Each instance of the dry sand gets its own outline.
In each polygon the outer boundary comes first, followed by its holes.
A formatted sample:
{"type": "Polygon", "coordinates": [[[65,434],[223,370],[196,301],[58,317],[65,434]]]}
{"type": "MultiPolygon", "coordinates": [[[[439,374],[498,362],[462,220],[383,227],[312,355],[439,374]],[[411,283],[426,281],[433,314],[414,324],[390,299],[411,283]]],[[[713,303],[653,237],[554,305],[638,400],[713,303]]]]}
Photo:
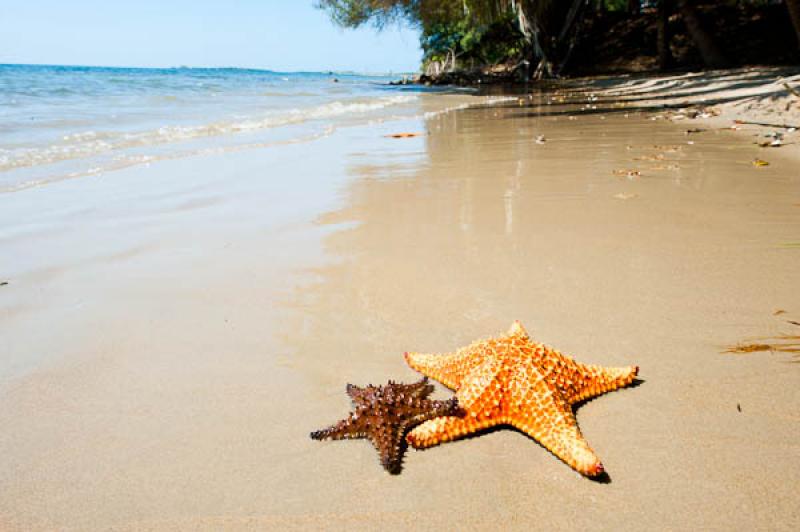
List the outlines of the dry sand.
{"type": "Polygon", "coordinates": [[[687,138],[685,124],[653,119],[653,111],[577,112],[573,107],[534,98],[440,115],[418,122],[396,122],[343,130],[328,138],[271,152],[247,152],[167,162],[0,196],[0,240],[4,285],[0,289],[0,427],[0,528],[94,530],[358,528],[481,529],[797,529],[800,480],[800,363],[788,353],[722,354],[724,348],[752,337],[800,333],[800,289],[800,232],[800,169],[788,146],[770,151],[766,168],[751,165],[764,152],[740,131],[715,129],[687,138]],[[576,413],[583,432],[607,468],[610,484],[580,477],[534,441],[510,429],[406,455],[404,473],[390,477],[367,441],[315,442],[307,434],[345,416],[350,408],[343,386],[418,378],[402,361],[405,350],[444,351],[505,330],[513,319],[521,320],[535,338],[589,363],[641,366],[642,385],[590,401],[576,413]],[[425,136],[401,139],[383,137],[397,131],[425,131],[425,136]]]}
{"type": "Polygon", "coordinates": [[[751,137],[755,144],[771,142],[769,148],[793,146],[786,152],[800,160],[800,67],[753,67],[727,70],[682,73],[667,75],[635,75],[616,77],[579,78],[562,83],[562,87],[570,91],[571,96],[581,101],[584,112],[637,111],[651,114],[652,118],[679,121],[689,130],[703,129],[697,125],[731,128],[751,137]]]}

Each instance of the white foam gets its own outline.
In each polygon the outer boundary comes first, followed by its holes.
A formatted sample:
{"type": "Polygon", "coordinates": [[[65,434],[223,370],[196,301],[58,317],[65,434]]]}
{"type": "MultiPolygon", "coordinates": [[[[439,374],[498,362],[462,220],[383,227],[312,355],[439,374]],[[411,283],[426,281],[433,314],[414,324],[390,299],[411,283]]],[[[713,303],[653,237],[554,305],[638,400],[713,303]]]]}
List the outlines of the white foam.
{"type": "Polygon", "coordinates": [[[129,132],[99,131],[92,130],[64,135],[58,143],[32,148],[5,149],[0,151],[0,171],[35,166],[73,159],[89,157],[123,149],[183,142],[195,139],[257,132],[283,126],[301,124],[308,121],[329,119],[345,116],[361,116],[387,108],[415,101],[419,96],[405,94],[358,101],[335,101],[308,108],[297,108],[273,112],[263,117],[232,121],[223,121],[197,125],[167,125],[151,130],[129,132]]]}

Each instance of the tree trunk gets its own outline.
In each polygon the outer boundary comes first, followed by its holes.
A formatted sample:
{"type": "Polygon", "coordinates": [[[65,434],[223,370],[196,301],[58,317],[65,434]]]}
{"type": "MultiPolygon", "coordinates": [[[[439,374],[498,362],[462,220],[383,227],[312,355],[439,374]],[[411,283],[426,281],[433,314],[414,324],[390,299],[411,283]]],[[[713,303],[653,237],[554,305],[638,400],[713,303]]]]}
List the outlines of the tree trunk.
{"type": "Polygon", "coordinates": [[[551,78],[559,75],[563,69],[571,54],[577,39],[577,33],[590,0],[571,0],[571,4],[554,4],[559,9],[549,11],[535,0],[518,0],[515,5],[519,28],[530,45],[533,52],[532,64],[538,64],[534,71],[534,79],[551,78]]]}
{"type": "Polygon", "coordinates": [[[558,37],[558,47],[562,51],[560,59],[556,69],[556,75],[560,75],[565,68],[571,56],[578,39],[582,23],[586,13],[586,9],[589,3],[589,0],[573,0],[573,3],[568,13],[558,37]]]}
{"type": "Polygon", "coordinates": [[[605,11],[605,4],[604,0],[596,0],[595,4],[594,2],[595,12],[599,15],[603,15],[605,11]]]}
{"type": "Polygon", "coordinates": [[[628,0],[627,5],[627,9],[629,14],[639,14],[640,8],[640,0],[628,0]]]}
{"type": "Polygon", "coordinates": [[[796,34],[797,38],[797,44],[800,49],[800,0],[786,0],[786,5],[790,15],[796,34]]]}
{"type": "Polygon", "coordinates": [[[669,32],[669,18],[672,8],[672,0],[660,0],[658,4],[657,19],[657,49],[658,53],[659,69],[663,71],[672,67],[674,62],[670,47],[671,36],[669,32]]]}
{"type": "Polygon", "coordinates": [[[542,45],[541,38],[541,31],[532,9],[528,9],[524,1],[516,1],[515,8],[519,28],[523,35],[530,45],[533,52],[533,56],[531,64],[537,64],[533,77],[535,79],[540,79],[544,77],[553,77],[553,68],[550,60],[542,45]]]}
{"type": "Polygon", "coordinates": [[[678,5],[688,32],[697,47],[706,66],[713,68],[723,68],[729,65],[729,61],[712,37],[703,27],[694,5],[694,0],[678,0],[678,5]]]}

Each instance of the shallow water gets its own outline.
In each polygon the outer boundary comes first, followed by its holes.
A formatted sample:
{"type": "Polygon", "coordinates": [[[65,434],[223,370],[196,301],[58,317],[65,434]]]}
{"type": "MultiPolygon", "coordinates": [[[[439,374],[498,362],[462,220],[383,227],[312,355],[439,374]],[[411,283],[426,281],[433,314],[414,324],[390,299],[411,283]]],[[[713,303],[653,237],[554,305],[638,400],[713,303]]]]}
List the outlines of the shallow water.
{"type": "Polygon", "coordinates": [[[186,156],[210,150],[228,150],[262,146],[277,142],[309,140],[329,134],[338,127],[414,115],[419,112],[419,94],[436,90],[388,85],[396,76],[365,76],[348,73],[280,72],[225,68],[183,68],[155,69],[19,65],[0,65],[0,193],[164,159],[186,156]]]}

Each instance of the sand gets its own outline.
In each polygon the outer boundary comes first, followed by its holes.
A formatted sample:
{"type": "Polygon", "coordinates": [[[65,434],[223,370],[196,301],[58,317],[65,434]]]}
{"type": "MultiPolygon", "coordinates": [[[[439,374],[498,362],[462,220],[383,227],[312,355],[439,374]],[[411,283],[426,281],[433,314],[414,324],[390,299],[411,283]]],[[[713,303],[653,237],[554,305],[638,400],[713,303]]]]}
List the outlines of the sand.
{"type": "MultiPolygon", "coordinates": [[[[344,129],[311,144],[168,161],[0,196],[0,281],[0,371],[0,529],[181,530],[337,528],[498,529],[795,529],[800,523],[797,494],[800,483],[800,365],[791,353],[723,354],[725,348],[755,337],[800,333],[788,320],[800,320],[800,251],[789,244],[800,241],[800,170],[789,146],[769,151],[769,167],[751,165],[763,152],[745,132],[719,129],[687,136],[685,123],[653,118],[657,112],[588,112],[536,97],[409,121],[344,129]],[[344,385],[417,379],[401,358],[405,350],[445,351],[505,330],[517,318],[535,338],[588,363],[641,366],[641,385],[600,397],[577,410],[578,423],[609,472],[610,483],[594,482],[578,475],[534,441],[511,428],[407,455],[401,476],[383,472],[367,441],[316,442],[307,433],[343,418],[350,409],[344,385]],[[425,132],[423,136],[393,140],[383,135],[403,131],[425,132]]],[[[450,396],[440,385],[435,397],[450,396]]]]}
{"type": "Polygon", "coordinates": [[[574,95],[582,94],[584,112],[629,112],[633,110],[651,113],[651,119],[664,119],[679,122],[689,130],[702,129],[701,125],[717,128],[731,128],[751,137],[755,144],[770,143],[770,148],[794,146],[786,152],[800,161],[800,136],[797,132],[800,128],[800,70],[796,67],[751,67],[738,69],[654,75],[638,75],[579,78],[559,84],[574,95]]]}

